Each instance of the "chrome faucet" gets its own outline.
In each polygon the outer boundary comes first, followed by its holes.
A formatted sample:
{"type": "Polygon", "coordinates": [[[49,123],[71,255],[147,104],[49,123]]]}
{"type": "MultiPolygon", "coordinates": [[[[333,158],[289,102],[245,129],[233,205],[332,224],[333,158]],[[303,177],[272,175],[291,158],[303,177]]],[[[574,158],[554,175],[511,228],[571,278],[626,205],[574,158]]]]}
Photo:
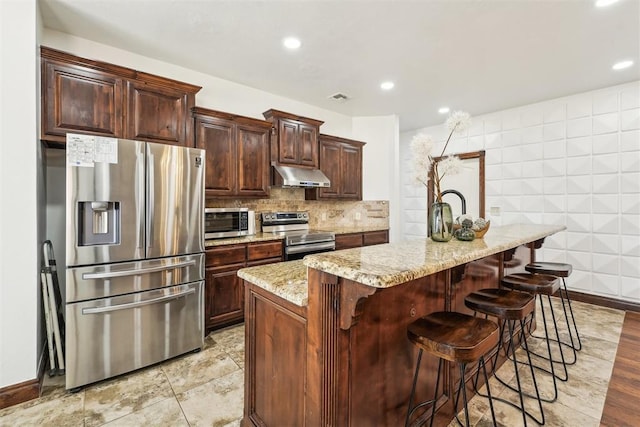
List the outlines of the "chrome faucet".
{"type": "Polygon", "coordinates": [[[456,190],[452,189],[450,189],[442,191],[441,195],[443,196],[447,194],[451,193],[455,194],[460,198],[462,207],[462,215],[466,214],[466,200],[462,193],[456,190]]]}

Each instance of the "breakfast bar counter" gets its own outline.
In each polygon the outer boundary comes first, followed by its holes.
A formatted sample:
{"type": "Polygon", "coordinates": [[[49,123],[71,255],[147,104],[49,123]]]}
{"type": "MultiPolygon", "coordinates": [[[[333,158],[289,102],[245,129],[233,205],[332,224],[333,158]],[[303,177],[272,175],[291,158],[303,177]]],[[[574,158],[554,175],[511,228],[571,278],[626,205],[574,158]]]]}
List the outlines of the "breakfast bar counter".
{"type": "MultiPolygon", "coordinates": [[[[488,287],[498,287],[501,276],[523,270],[524,265],[532,259],[546,237],[563,230],[564,226],[519,224],[493,228],[482,238],[471,242],[451,241],[443,244],[423,239],[310,255],[303,260],[243,269],[238,274],[245,282],[245,406],[242,426],[398,426],[404,423],[417,351],[407,338],[406,327],[419,317],[441,310],[467,312],[462,299],[471,291],[488,287]]],[[[446,425],[452,416],[448,403],[455,374],[452,370],[438,394],[438,406],[442,406],[434,425],[446,425]]],[[[426,373],[419,381],[417,398],[424,401],[433,391],[437,361],[425,357],[426,373]]]]}

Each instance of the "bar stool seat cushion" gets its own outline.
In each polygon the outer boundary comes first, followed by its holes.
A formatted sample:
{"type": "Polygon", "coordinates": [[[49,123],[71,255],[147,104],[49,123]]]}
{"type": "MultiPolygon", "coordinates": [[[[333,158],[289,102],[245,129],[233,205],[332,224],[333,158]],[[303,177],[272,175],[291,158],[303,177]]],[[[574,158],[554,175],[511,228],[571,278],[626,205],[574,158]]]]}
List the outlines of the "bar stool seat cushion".
{"type": "Polygon", "coordinates": [[[520,273],[514,273],[504,277],[501,281],[503,287],[509,288],[515,290],[537,294],[553,295],[560,289],[560,282],[557,277],[544,274],[520,273]]]}
{"type": "Polygon", "coordinates": [[[454,312],[435,312],[417,320],[408,326],[407,333],[410,340],[424,350],[438,357],[452,362],[467,363],[477,361],[499,343],[499,328],[495,322],[485,319],[477,318],[466,314],[454,312]]]}
{"type": "Polygon", "coordinates": [[[530,263],[525,266],[525,270],[532,273],[552,275],[558,277],[567,277],[571,274],[572,270],[572,266],[571,264],[552,262],[533,262],[535,263],[530,263]]]}
{"type": "Polygon", "coordinates": [[[527,317],[535,308],[535,297],[529,293],[504,289],[488,288],[476,291],[469,294],[465,297],[465,305],[472,310],[497,317],[501,319],[512,320],[521,320],[527,317]]]}

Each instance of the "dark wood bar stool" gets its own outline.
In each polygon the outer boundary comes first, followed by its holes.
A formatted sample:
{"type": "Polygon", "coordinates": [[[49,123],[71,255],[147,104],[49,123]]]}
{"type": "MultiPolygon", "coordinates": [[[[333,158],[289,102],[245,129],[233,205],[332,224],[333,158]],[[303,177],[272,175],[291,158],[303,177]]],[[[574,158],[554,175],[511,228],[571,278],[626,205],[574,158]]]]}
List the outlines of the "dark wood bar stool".
{"type": "Polygon", "coordinates": [[[527,427],[527,416],[540,425],[544,425],[545,419],[542,401],[536,380],[535,371],[528,348],[525,335],[525,321],[530,318],[535,308],[535,297],[528,293],[503,289],[488,288],[472,292],[465,297],[465,305],[476,313],[481,313],[487,316],[496,317],[500,322],[500,339],[495,357],[496,361],[491,368],[495,370],[500,348],[504,348],[504,328],[508,327],[508,338],[506,354],[513,362],[517,387],[515,388],[503,380],[494,372],[495,378],[508,388],[518,393],[520,406],[502,398],[494,397],[493,399],[506,403],[522,411],[524,426],[527,427]],[[535,391],[535,395],[524,392],[521,383],[516,352],[516,340],[515,325],[518,321],[520,326],[520,337],[525,350],[535,391]],[[538,418],[525,408],[524,396],[536,398],[540,415],[538,418]]]}
{"type": "Polygon", "coordinates": [[[565,319],[568,326],[570,343],[563,343],[566,345],[570,345],[575,351],[579,351],[582,349],[582,345],[571,304],[571,300],[568,293],[565,278],[569,277],[572,271],[572,265],[570,264],[553,262],[534,262],[526,265],[525,268],[528,272],[536,274],[545,274],[555,276],[562,279],[563,289],[560,289],[559,293],[561,298],[565,319]],[[571,323],[569,321],[566,306],[568,306],[571,319],[571,323]],[[573,325],[573,331],[575,331],[576,343],[572,332],[571,324],[573,325]]]}
{"type": "Polygon", "coordinates": [[[553,379],[554,391],[553,397],[545,400],[554,402],[557,398],[557,380],[564,381],[568,381],[568,372],[563,350],[559,335],[555,313],[551,300],[551,296],[557,292],[560,286],[558,278],[550,275],[526,273],[515,273],[504,277],[501,281],[502,287],[518,291],[527,292],[537,297],[541,307],[542,320],[545,336],[543,337],[535,337],[545,340],[547,351],[547,355],[542,355],[529,350],[530,353],[549,361],[549,369],[534,364],[534,368],[550,373],[553,379]],[[546,296],[555,332],[555,339],[550,337],[548,327],[546,320],[546,312],[543,296],[546,296]],[[552,355],[551,344],[554,341],[558,346],[560,360],[554,360],[552,355]],[[556,362],[562,365],[562,373],[556,372],[555,367],[556,362]]]}
{"type": "Polygon", "coordinates": [[[465,383],[467,363],[478,362],[478,371],[482,366],[494,426],[496,422],[484,356],[499,343],[499,327],[495,322],[456,312],[435,312],[415,321],[408,326],[407,333],[409,340],[419,348],[412,389],[409,401],[405,426],[410,425],[411,419],[417,410],[431,404],[430,427],[434,422],[438,390],[442,374],[444,361],[450,361],[458,364],[460,373],[460,381],[457,389],[454,407],[455,419],[462,426],[457,414],[457,408],[460,395],[462,393],[464,406],[466,426],[469,426],[468,402],[465,383]],[[434,398],[412,406],[417,383],[422,355],[424,351],[439,358],[438,370],[434,394],[434,398]]]}

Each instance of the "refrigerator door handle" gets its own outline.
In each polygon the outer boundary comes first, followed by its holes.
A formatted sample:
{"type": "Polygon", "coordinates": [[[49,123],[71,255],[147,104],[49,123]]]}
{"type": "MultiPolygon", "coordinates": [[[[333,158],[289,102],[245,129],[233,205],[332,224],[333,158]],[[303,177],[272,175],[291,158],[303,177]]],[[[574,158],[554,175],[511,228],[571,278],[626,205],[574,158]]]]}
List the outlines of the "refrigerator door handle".
{"type": "Polygon", "coordinates": [[[116,305],[110,306],[98,307],[82,308],[82,315],[89,314],[96,314],[115,311],[134,308],[147,305],[156,303],[175,299],[191,294],[195,293],[195,288],[191,288],[185,291],[175,294],[168,295],[143,301],[116,305]]]}
{"type": "Polygon", "coordinates": [[[83,273],[81,278],[86,280],[95,279],[104,279],[108,278],[121,277],[144,274],[185,267],[195,265],[197,260],[188,260],[190,261],[179,262],[174,264],[162,265],[151,267],[128,270],[93,273],[83,273]]]}
{"type": "Polygon", "coordinates": [[[147,150],[148,164],[147,189],[147,229],[146,242],[147,248],[153,247],[154,226],[155,216],[155,194],[154,196],[155,188],[154,183],[155,179],[154,156],[150,150],[147,150]]]}

